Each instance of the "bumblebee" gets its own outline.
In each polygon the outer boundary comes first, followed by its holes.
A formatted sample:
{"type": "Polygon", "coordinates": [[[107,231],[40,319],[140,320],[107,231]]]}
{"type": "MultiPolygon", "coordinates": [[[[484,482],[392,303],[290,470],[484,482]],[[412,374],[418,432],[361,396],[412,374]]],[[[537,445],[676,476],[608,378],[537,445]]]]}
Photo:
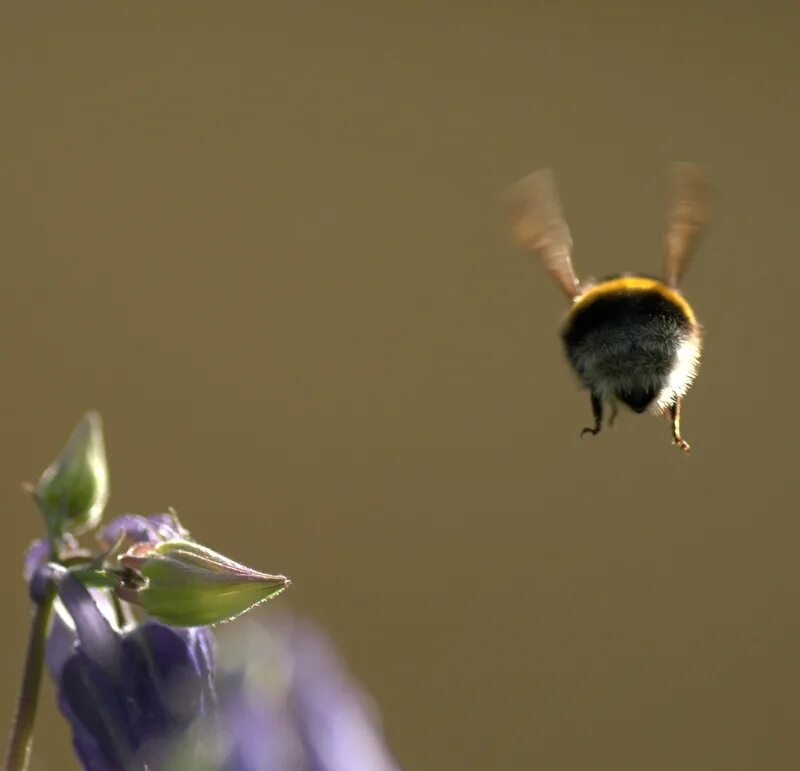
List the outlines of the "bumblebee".
{"type": "Polygon", "coordinates": [[[663,280],[639,274],[620,274],[598,281],[579,282],[572,265],[572,237],[561,208],[554,177],[550,169],[541,169],[520,180],[508,194],[507,214],[513,238],[519,248],[536,256],[572,302],[560,332],[568,360],[583,386],[589,390],[594,424],[580,433],[597,435],[603,426],[604,404],[611,407],[610,425],[616,416],[619,402],[639,414],[650,408],[655,414],[666,414],[671,422],[673,444],[689,453],[689,443],[680,435],[681,404],[696,374],[701,357],[702,329],[691,306],[678,289],[695,246],[709,221],[711,191],[703,169],[693,163],[675,163],[672,167],[665,247],[663,280]]]}

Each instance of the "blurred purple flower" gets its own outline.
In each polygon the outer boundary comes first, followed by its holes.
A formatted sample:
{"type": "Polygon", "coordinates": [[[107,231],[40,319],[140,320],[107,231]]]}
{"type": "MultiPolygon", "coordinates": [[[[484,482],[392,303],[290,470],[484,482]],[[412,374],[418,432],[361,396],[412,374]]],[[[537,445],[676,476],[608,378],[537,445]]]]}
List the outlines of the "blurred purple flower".
{"type": "Polygon", "coordinates": [[[311,622],[273,613],[270,625],[244,622],[224,637],[220,644],[220,664],[217,675],[219,721],[213,747],[203,747],[204,764],[194,757],[192,763],[179,767],[218,771],[399,771],[399,766],[385,745],[376,707],[344,665],[327,636],[311,622]]]}

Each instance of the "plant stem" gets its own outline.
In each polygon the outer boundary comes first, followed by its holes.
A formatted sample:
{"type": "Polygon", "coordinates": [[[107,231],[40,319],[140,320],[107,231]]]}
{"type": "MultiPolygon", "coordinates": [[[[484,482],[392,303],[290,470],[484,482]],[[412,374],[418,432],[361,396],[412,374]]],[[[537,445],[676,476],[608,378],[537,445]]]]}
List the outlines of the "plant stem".
{"type": "Polygon", "coordinates": [[[55,587],[51,585],[43,599],[35,605],[27,651],[22,682],[8,750],[5,762],[5,771],[24,771],[27,767],[33,739],[33,730],[40,687],[46,636],[55,595],[55,587]]]}

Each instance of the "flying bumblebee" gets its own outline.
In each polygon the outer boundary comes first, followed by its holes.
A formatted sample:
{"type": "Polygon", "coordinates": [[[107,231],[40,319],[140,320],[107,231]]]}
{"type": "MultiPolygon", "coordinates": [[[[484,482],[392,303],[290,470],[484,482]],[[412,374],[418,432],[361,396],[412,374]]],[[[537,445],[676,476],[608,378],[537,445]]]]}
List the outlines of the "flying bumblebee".
{"type": "Polygon", "coordinates": [[[560,332],[568,360],[584,387],[590,392],[594,424],[580,433],[596,435],[602,429],[604,404],[612,408],[612,424],[620,401],[638,414],[649,408],[657,414],[667,414],[671,422],[673,443],[687,453],[691,449],[680,430],[681,404],[697,372],[701,354],[702,332],[693,310],[678,288],[693,250],[709,220],[711,191],[703,169],[695,164],[677,163],[672,166],[665,249],[663,281],[640,274],[618,274],[600,281],[579,282],[572,265],[572,238],[561,208],[554,177],[549,169],[540,169],[521,180],[509,191],[507,213],[514,241],[522,249],[536,255],[572,302],[560,332]]]}

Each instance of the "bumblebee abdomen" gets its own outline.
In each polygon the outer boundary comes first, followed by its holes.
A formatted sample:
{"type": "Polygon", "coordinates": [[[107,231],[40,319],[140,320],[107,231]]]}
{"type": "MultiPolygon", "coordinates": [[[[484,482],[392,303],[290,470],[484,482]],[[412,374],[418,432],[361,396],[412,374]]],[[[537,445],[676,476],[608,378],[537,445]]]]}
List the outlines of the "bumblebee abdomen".
{"type": "Polygon", "coordinates": [[[624,277],[609,280],[593,286],[576,300],[562,331],[567,357],[584,385],[602,399],[617,398],[637,412],[642,412],[655,401],[661,409],[686,391],[691,383],[699,356],[699,329],[691,308],[681,295],[656,280],[638,277],[624,277]]]}

